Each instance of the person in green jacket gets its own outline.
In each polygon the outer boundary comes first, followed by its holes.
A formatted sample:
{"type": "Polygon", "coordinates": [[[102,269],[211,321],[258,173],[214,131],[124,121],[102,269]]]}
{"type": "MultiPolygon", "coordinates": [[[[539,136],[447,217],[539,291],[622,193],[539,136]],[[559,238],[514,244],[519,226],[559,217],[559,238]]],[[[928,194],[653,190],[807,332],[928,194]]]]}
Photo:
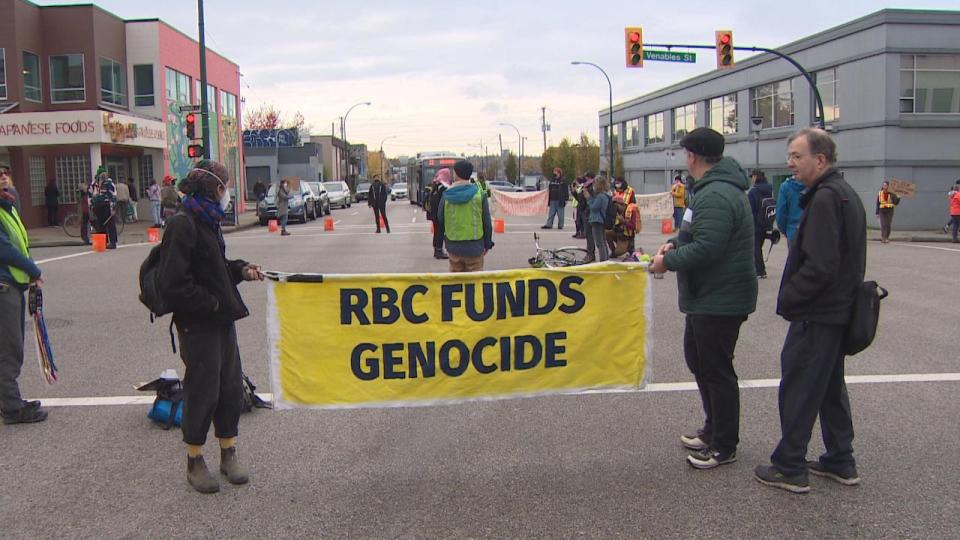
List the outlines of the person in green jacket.
{"type": "Polygon", "coordinates": [[[749,182],[745,173],[735,159],[723,157],[724,139],[720,133],[702,126],[685,135],[679,144],[686,150],[687,167],[695,181],[693,188],[695,196],[683,215],[678,235],[660,247],[650,267],[651,272],[677,271],[680,311],[686,315],[684,338],[684,357],[697,382],[705,414],[704,426],[695,433],[681,436],[681,443],[693,452],[687,456],[688,464],[699,469],[707,469],[734,462],[739,438],[739,396],[738,379],[733,364],[734,352],[741,325],[756,308],[758,289],[754,259],[754,221],[746,192],[749,182]]]}

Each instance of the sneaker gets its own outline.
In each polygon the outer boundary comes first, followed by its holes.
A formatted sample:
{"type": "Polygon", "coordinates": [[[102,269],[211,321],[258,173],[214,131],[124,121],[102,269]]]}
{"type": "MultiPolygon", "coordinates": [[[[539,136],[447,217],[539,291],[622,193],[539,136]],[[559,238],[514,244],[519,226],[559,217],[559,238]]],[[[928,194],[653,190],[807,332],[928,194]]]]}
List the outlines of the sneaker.
{"type": "Polygon", "coordinates": [[[690,450],[698,451],[707,449],[709,446],[709,438],[704,434],[702,430],[698,430],[696,434],[690,435],[681,435],[680,439],[683,446],[690,450]]]}
{"type": "Polygon", "coordinates": [[[847,472],[842,472],[829,469],[818,461],[807,461],[808,472],[815,475],[828,478],[846,486],[854,486],[860,484],[860,478],[854,465],[847,472]]]}
{"type": "Polygon", "coordinates": [[[773,487],[775,487],[799,494],[807,493],[811,490],[807,479],[801,476],[795,476],[791,477],[785,475],[771,465],[758,465],[755,469],[755,479],[762,484],[773,487]]]}
{"type": "Polygon", "coordinates": [[[281,236],[288,236],[292,233],[288,233],[290,232],[284,230],[284,231],[281,232],[281,236]]]}
{"type": "Polygon", "coordinates": [[[735,462],[737,459],[735,450],[728,453],[724,453],[711,448],[707,448],[698,452],[693,452],[687,456],[688,463],[695,468],[700,469],[710,469],[718,467],[718,466],[735,462]]]}
{"type": "Polygon", "coordinates": [[[551,226],[543,225],[545,226],[541,226],[541,229],[547,230],[548,229],[552,229],[552,226],[551,226]]]}
{"type": "Polygon", "coordinates": [[[47,411],[41,408],[39,402],[33,401],[31,402],[25,402],[21,408],[14,411],[0,413],[3,424],[11,425],[15,424],[44,422],[48,416],[47,411]]]}

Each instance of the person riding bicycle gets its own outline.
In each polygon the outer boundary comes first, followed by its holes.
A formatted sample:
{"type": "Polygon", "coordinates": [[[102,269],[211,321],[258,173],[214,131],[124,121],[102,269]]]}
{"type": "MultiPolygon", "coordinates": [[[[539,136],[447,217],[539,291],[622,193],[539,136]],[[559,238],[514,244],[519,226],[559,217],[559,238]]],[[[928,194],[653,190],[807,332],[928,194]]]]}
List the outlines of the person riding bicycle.
{"type": "Polygon", "coordinates": [[[116,214],[115,210],[117,205],[116,188],[113,181],[109,177],[105,168],[101,166],[97,171],[96,179],[87,190],[95,229],[97,233],[106,233],[108,237],[107,249],[115,249],[117,243],[116,214]]]}

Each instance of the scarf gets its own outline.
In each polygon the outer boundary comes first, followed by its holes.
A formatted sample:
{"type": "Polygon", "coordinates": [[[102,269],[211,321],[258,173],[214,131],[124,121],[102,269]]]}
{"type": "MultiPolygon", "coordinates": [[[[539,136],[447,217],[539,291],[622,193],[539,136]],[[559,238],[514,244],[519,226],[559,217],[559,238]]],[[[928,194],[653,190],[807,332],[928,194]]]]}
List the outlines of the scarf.
{"type": "Polygon", "coordinates": [[[195,194],[189,197],[184,197],[182,201],[184,208],[192,213],[214,230],[218,230],[221,222],[225,214],[218,202],[198,194],[195,194]]]}

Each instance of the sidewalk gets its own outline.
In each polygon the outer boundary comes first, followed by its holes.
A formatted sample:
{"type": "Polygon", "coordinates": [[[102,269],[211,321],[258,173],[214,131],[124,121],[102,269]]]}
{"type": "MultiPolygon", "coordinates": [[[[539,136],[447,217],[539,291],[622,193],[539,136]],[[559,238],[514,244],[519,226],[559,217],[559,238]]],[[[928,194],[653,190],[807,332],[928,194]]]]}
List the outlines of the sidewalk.
{"type": "MultiPolygon", "coordinates": [[[[85,245],[79,237],[73,238],[66,235],[61,226],[55,227],[40,227],[28,229],[29,242],[30,248],[47,247],[81,246],[85,245]]],[[[130,244],[146,242],[147,229],[151,224],[149,218],[145,220],[141,219],[138,223],[126,223],[123,232],[119,235],[118,244],[130,244]]],[[[255,208],[239,214],[239,224],[235,226],[223,226],[223,234],[229,234],[236,231],[252,228],[259,225],[255,208]]]]}

